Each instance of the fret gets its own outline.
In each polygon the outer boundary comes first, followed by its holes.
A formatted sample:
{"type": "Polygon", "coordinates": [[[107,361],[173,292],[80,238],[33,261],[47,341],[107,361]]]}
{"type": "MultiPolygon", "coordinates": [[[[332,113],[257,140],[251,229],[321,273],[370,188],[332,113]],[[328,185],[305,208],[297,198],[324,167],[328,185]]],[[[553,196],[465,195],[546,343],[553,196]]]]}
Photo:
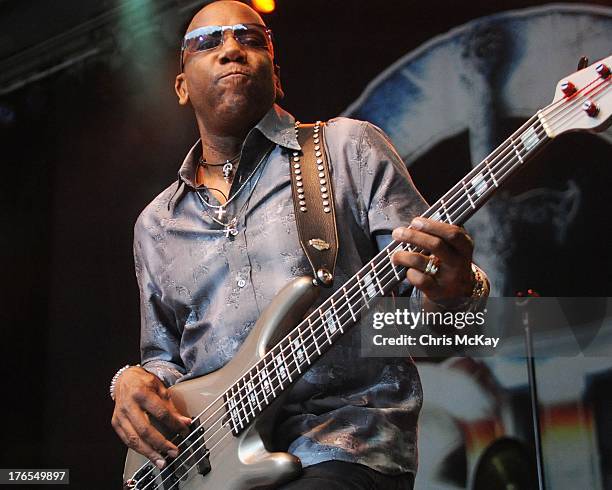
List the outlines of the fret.
{"type": "Polygon", "coordinates": [[[386,249],[387,256],[389,260],[389,262],[396,278],[399,281],[401,281],[401,279],[399,275],[395,266],[392,261],[392,256],[388,247],[386,249]]]}
{"type": "Polygon", "coordinates": [[[347,294],[346,287],[342,287],[345,298],[345,300],[347,304],[352,318],[354,322],[357,322],[357,319],[352,308],[352,306],[347,294]]]}
{"type": "Polygon", "coordinates": [[[286,361],[283,351],[283,347],[284,346],[280,345],[280,350],[279,354],[275,358],[275,363],[277,371],[280,375],[282,379],[288,378],[291,383],[292,380],[286,361]]]}
{"type": "Polygon", "coordinates": [[[293,379],[291,376],[291,369],[289,369],[289,364],[287,364],[287,360],[285,357],[285,355],[284,348],[281,348],[281,356],[283,356],[283,362],[286,372],[287,370],[287,375],[289,378],[289,382],[292,383],[293,383],[293,379]]]}
{"type": "Polygon", "coordinates": [[[252,415],[254,418],[254,409],[252,405],[251,406],[251,401],[249,396],[249,392],[248,392],[246,379],[242,378],[244,391],[241,397],[243,406],[247,409],[245,412],[245,421],[248,423],[252,415]],[[250,406],[250,415],[248,409],[250,406]]]}
{"type": "Polygon", "coordinates": [[[316,349],[320,357],[321,354],[320,347],[319,347],[312,325],[310,318],[308,318],[308,322],[311,333],[311,336],[316,349]]]}
{"type": "Polygon", "coordinates": [[[335,315],[338,327],[342,335],[344,332],[342,327],[342,323],[340,320],[338,316],[337,309],[336,309],[334,301],[333,296],[330,298],[332,306],[331,308],[333,311],[335,315]]]}
{"type": "Polygon", "coordinates": [[[324,330],[327,337],[328,341],[331,346],[332,343],[331,338],[328,330],[326,326],[326,319],[325,319],[321,310],[320,308],[318,311],[319,312],[319,316],[321,320],[323,330],[324,330]]]}
{"type": "Polygon", "coordinates": [[[374,276],[378,285],[381,295],[384,295],[385,294],[380,282],[377,272],[374,266],[373,262],[370,262],[371,268],[374,276]]]}
{"type": "MultiPolygon", "coordinates": [[[[338,328],[334,319],[334,314],[331,308],[330,308],[325,311],[325,322],[327,326],[327,330],[331,336],[332,335],[338,330],[338,328]]],[[[331,344],[331,339],[330,342],[331,344]]]]}
{"type": "Polygon", "coordinates": [[[471,207],[474,209],[476,208],[476,207],[470,195],[469,189],[468,188],[464,180],[461,180],[461,183],[469,202],[471,207]]]}
{"type": "Polygon", "coordinates": [[[514,139],[511,137],[510,136],[510,140],[513,148],[518,158],[521,163],[524,163],[523,159],[520,153],[518,148],[515,143],[514,139]]]}
{"type": "Polygon", "coordinates": [[[496,188],[499,187],[499,184],[490,166],[488,159],[485,159],[484,162],[486,167],[488,171],[491,176],[493,182],[496,188]]]}
{"type": "Polygon", "coordinates": [[[286,379],[286,368],[285,368],[282,360],[279,355],[275,355],[273,363],[274,367],[274,371],[279,384],[281,391],[284,387],[283,380],[286,379]]]}
{"type": "Polygon", "coordinates": [[[369,308],[368,299],[365,293],[364,289],[361,284],[361,280],[359,275],[357,272],[356,276],[357,280],[357,285],[358,289],[361,293],[364,299],[364,305],[368,308],[369,308]]]}
{"type": "Polygon", "coordinates": [[[247,400],[251,408],[251,412],[254,419],[256,415],[254,408],[254,405],[257,405],[260,410],[261,408],[259,403],[259,399],[257,397],[254,392],[254,385],[251,379],[246,384],[247,396],[247,400]]]}
{"type": "Polygon", "coordinates": [[[270,379],[267,358],[270,357],[266,355],[264,358],[264,367],[263,372],[265,372],[265,376],[264,387],[268,386],[272,393],[273,398],[276,398],[276,394],[273,381],[270,379]]]}
{"type": "Polygon", "coordinates": [[[298,328],[298,332],[301,343],[302,344],[304,353],[306,357],[306,360],[310,366],[311,362],[310,357],[308,353],[308,349],[304,341],[301,328],[298,328]]]}
{"type": "MultiPolygon", "coordinates": [[[[298,361],[298,359],[296,353],[296,348],[299,349],[299,342],[296,338],[294,341],[290,343],[290,347],[293,357],[295,364],[299,374],[301,374],[301,366],[300,368],[301,361],[298,361]]],[[[302,361],[303,359],[303,353],[302,355],[302,361]]]]}
{"type": "Polygon", "coordinates": [[[233,390],[235,389],[232,387],[230,391],[231,395],[228,397],[226,393],[226,400],[229,407],[230,422],[233,428],[232,429],[235,433],[239,432],[238,425],[240,423],[240,429],[244,429],[244,426],[240,416],[239,417],[239,412],[237,408],[237,403],[234,397],[233,390]]]}
{"type": "Polygon", "coordinates": [[[441,207],[442,210],[444,215],[446,215],[446,219],[449,224],[453,224],[453,221],[446,207],[446,205],[444,199],[440,199],[441,207]]]}
{"type": "Polygon", "coordinates": [[[257,376],[259,380],[259,385],[261,390],[262,396],[263,394],[265,404],[268,405],[267,391],[268,393],[269,391],[269,386],[266,386],[264,379],[263,377],[262,379],[262,372],[260,369],[258,363],[256,366],[257,374],[257,376]]]}
{"type": "Polygon", "coordinates": [[[240,386],[240,382],[245,380],[241,379],[236,384],[236,392],[233,396],[237,397],[236,402],[239,416],[242,409],[243,416],[240,416],[242,421],[248,421],[248,415],[242,394],[242,389],[240,386]]]}

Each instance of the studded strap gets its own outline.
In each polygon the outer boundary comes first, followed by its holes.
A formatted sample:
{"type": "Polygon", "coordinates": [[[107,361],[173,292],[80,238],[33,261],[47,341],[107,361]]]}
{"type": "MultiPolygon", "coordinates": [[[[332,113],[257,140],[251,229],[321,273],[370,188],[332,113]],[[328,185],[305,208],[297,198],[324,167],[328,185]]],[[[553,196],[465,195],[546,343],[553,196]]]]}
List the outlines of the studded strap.
{"type": "Polygon", "coordinates": [[[313,270],[314,276],[319,284],[328,287],[332,285],[338,250],[338,240],[331,178],[324,141],[324,123],[318,121],[314,124],[303,124],[296,122],[295,131],[302,151],[292,151],[290,160],[292,191],[297,228],[301,245],[313,270]]]}

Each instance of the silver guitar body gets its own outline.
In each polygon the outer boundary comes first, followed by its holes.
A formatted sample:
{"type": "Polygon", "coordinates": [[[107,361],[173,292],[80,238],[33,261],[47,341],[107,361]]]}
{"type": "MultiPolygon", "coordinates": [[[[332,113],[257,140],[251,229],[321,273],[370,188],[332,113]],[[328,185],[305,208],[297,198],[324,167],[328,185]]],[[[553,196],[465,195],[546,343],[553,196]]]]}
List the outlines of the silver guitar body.
{"type": "MultiPolygon", "coordinates": [[[[264,441],[273,422],[275,407],[282,398],[274,402],[250,425],[237,436],[230,434],[216,445],[209,455],[210,471],[205,476],[194,470],[185,475],[172,486],[169,480],[162,483],[163,479],[155,469],[156,479],[139,487],[133,477],[149,460],[130,449],[125,463],[123,479],[125,488],[200,490],[245,489],[264,487],[274,487],[298,477],[301,472],[301,465],[298,458],[286,452],[269,452],[264,441]]],[[[234,358],[221,369],[199,378],[182,382],[170,388],[171,398],[180,411],[187,416],[196,417],[207,407],[214,403],[246,372],[265,355],[267,351],[301,321],[318,296],[318,289],[309,277],[302,277],[294,280],[281,290],[266,309],[234,358]]]]}

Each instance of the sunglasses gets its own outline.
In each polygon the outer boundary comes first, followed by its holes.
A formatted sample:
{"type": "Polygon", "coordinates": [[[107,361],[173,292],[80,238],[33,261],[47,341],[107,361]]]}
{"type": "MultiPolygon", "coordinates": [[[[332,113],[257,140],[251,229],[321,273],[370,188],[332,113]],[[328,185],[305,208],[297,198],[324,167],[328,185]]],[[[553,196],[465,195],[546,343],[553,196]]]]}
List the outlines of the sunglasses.
{"type": "Polygon", "coordinates": [[[239,24],[224,26],[207,26],[198,28],[186,34],[182,42],[180,57],[180,72],[182,72],[184,67],[184,52],[195,53],[212,50],[220,46],[224,43],[224,35],[225,31],[231,30],[235,40],[242,45],[248,47],[262,49],[268,49],[273,56],[272,31],[265,26],[260,24],[243,23],[239,24]]]}

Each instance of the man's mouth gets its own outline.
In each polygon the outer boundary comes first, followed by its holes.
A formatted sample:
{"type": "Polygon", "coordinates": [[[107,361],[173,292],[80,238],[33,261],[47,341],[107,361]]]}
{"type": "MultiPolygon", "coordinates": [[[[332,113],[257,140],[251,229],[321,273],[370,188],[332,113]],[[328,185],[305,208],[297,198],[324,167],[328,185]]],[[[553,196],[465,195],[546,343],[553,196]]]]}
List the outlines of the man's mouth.
{"type": "Polygon", "coordinates": [[[230,71],[232,72],[225,73],[219,76],[218,79],[220,80],[226,78],[245,78],[249,77],[249,74],[241,71],[230,71]]]}

